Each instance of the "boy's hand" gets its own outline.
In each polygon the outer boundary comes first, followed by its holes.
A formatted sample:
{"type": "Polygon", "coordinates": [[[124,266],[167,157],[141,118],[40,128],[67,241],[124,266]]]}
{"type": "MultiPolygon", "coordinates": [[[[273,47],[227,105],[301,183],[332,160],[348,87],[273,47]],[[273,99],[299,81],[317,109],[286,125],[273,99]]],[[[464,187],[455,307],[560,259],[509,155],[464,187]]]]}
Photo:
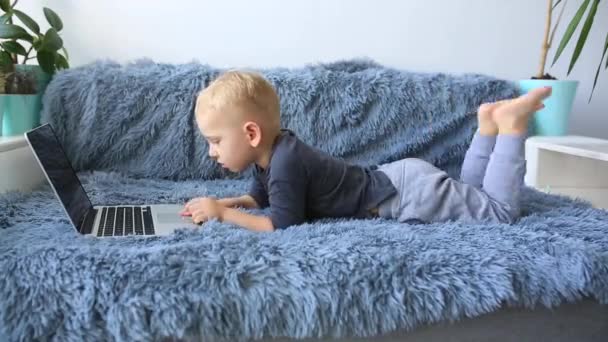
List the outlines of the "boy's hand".
{"type": "MultiPolygon", "coordinates": [[[[225,198],[221,199],[217,199],[216,202],[220,205],[224,206],[225,207],[234,207],[238,205],[238,199],[232,198],[225,198]]],[[[181,216],[191,216],[191,215],[190,211],[189,213],[185,207],[180,213],[181,216]]],[[[197,197],[199,198],[194,198],[189,201],[186,205],[187,207],[187,205],[196,201],[204,199],[206,197],[197,197]]]]}
{"type": "Polygon", "coordinates": [[[223,220],[223,215],[225,207],[217,200],[213,198],[196,198],[188,202],[185,206],[184,210],[180,214],[183,216],[191,216],[194,223],[199,224],[203,223],[211,219],[217,219],[221,221],[223,220]]]}
{"type": "Polygon", "coordinates": [[[219,199],[217,200],[218,204],[228,208],[230,207],[234,207],[238,206],[238,199],[232,198],[222,198],[224,199],[219,199]]]}

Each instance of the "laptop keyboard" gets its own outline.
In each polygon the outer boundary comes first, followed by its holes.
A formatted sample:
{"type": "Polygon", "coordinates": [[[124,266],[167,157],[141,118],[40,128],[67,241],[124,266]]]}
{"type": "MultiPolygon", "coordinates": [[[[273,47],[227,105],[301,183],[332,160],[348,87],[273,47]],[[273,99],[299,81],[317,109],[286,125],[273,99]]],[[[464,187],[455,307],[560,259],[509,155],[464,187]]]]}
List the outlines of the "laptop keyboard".
{"type": "Polygon", "coordinates": [[[103,236],[107,237],[112,236],[139,235],[154,235],[155,233],[150,207],[129,206],[127,207],[104,207],[102,210],[97,236],[103,236]]]}

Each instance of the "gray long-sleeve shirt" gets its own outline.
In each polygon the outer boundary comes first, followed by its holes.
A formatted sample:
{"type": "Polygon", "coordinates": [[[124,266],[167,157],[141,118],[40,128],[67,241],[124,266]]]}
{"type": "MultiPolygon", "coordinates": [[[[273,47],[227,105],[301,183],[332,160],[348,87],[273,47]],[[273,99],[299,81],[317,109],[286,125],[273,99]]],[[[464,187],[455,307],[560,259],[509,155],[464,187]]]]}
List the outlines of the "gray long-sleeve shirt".
{"type": "Polygon", "coordinates": [[[254,176],[249,193],[261,208],[270,207],[270,217],[275,229],[282,229],[292,225],[300,224],[312,219],[328,217],[347,217],[362,218],[370,216],[370,209],[378,207],[380,203],[397,193],[388,176],[372,167],[366,167],[351,165],[340,159],[332,157],[325,153],[306,144],[297,138],[294,133],[288,130],[282,130],[273,147],[269,165],[265,170],[255,165],[254,176]]]}

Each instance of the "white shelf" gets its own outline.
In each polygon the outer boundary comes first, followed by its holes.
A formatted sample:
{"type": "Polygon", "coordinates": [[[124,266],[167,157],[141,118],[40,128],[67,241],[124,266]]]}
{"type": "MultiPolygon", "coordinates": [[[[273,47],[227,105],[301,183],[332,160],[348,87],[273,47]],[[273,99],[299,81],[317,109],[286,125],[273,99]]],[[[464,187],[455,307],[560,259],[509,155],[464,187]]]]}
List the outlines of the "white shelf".
{"type": "Polygon", "coordinates": [[[22,136],[0,137],[0,193],[8,191],[20,191],[27,192],[38,187],[45,182],[44,175],[27,143],[26,138],[22,136]]]}
{"type": "Polygon", "coordinates": [[[531,137],[526,142],[526,184],[546,192],[584,199],[591,202],[595,207],[608,209],[608,140],[578,136],[562,136],[560,137],[531,137]]]}
{"type": "Polygon", "coordinates": [[[564,153],[571,155],[605,161],[608,161],[608,141],[606,140],[595,138],[579,136],[566,136],[562,137],[530,137],[526,143],[541,149],[564,153]]]}
{"type": "Polygon", "coordinates": [[[0,136],[0,152],[4,152],[14,150],[23,147],[27,146],[27,142],[24,136],[22,135],[19,135],[15,136],[0,136]]]}

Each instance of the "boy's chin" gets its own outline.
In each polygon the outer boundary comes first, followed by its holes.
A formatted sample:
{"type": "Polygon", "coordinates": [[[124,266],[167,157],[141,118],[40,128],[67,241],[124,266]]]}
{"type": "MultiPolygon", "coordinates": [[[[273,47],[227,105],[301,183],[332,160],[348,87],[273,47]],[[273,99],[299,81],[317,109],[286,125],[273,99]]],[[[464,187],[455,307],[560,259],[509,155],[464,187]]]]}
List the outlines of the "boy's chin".
{"type": "Polygon", "coordinates": [[[225,164],[221,164],[219,165],[223,168],[221,169],[227,170],[231,172],[237,173],[242,172],[247,169],[247,165],[246,167],[240,167],[229,166],[225,164]]]}
{"type": "Polygon", "coordinates": [[[242,170],[235,168],[222,165],[222,169],[223,167],[224,169],[234,173],[242,172],[240,171],[242,170]]]}

